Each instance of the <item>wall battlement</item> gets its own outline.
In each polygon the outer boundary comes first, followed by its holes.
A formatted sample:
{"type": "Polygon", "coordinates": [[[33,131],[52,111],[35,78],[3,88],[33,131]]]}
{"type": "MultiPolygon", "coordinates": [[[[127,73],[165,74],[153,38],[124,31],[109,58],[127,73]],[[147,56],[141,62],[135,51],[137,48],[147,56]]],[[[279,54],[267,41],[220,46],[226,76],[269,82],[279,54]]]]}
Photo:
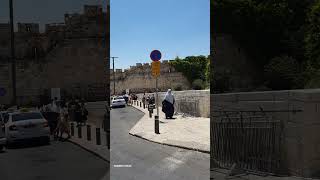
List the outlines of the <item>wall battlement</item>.
{"type": "MultiPolygon", "coordinates": [[[[138,63],[134,66],[131,66],[127,69],[115,69],[115,78],[113,77],[113,71],[114,70],[110,69],[110,79],[112,84],[115,79],[116,83],[116,93],[122,93],[124,90],[129,89],[134,93],[140,93],[145,91],[150,92],[154,91],[155,79],[152,75],[151,63],[138,63]]],[[[185,76],[180,72],[176,71],[174,67],[167,62],[170,62],[165,60],[161,62],[160,69],[160,75],[158,79],[159,90],[166,90],[170,88],[176,90],[186,90],[190,89],[190,84],[185,76]]],[[[109,90],[113,93],[113,87],[109,90]]]]}

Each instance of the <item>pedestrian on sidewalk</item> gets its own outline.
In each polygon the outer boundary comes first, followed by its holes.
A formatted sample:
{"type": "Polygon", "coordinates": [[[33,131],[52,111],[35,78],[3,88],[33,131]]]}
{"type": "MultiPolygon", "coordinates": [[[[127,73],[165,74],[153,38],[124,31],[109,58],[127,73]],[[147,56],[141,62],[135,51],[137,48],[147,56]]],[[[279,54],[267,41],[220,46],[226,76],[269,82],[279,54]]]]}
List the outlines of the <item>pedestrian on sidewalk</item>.
{"type": "Polygon", "coordinates": [[[75,108],[74,113],[75,111],[74,116],[76,117],[74,117],[77,124],[77,127],[81,126],[81,117],[82,119],[81,113],[82,115],[81,110],[81,106],[79,100],[76,100],[75,108]]]}
{"type": "Polygon", "coordinates": [[[151,98],[150,96],[150,102],[151,104],[155,104],[155,97],[153,93],[151,98]]]}
{"type": "Polygon", "coordinates": [[[143,108],[145,109],[146,98],[145,91],[142,98],[143,108]]]}
{"type": "Polygon", "coordinates": [[[166,119],[170,118],[171,119],[172,119],[174,112],[174,106],[175,100],[173,95],[170,88],[169,90],[168,88],[168,90],[163,101],[162,102],[162,110],[165,114],[166,119]]]}
{"type": "Polygon", "coordinates": [[[65,104],[61,104],[60,113],[58,124],[54,132],[55,137],[57,137],[59,136],[59,140],[62,140],[63,134],[65,133],[69,136],[66,138],[71,138],[69,123],[69,119],[68,110],[65,104]],[[60,136],[58,135],[60,134],[60,136]]]}
{"type": "Polygon", "coordinates": [[[87,120],[88,112],[88,111],[83,103],[81,106],[81,125],[83,122],[83,125],[85,125],[87,120]]]}

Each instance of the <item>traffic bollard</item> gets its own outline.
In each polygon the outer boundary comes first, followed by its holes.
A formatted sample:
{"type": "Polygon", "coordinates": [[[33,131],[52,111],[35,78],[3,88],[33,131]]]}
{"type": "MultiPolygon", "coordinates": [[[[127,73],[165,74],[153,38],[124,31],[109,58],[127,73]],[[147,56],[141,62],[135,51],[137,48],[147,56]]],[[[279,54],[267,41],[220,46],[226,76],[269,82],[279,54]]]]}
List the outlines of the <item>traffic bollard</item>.
{"type": "Polygon", "coordinates": [[[90,141],[91,141],[91,126],[89,125],[87,125],[87,140],[90,141]]]}
{"type": "Polygon", "coordinates": [[[71,136],[74,136],[74,123],[71,123],[71,136]]]}
{"type": "Polygon", "coordinates": [[[109,129],[106,133],[107,138],[106,136],[107,140],[107,145],[109,150],[110,148],[110,133],[109,129]]]}
{"type": "Polygon", "coordinates": [[[140,103],[140,107],[142,107],[141,101],[140,103]]]}
{"type": "Polygon", "coordinates": [[[82,130],[81,126],[78,126],[78,138],[82,138],[82,130]]]}
{"type": "Polygon", "coordinates": [[[101,145],[101,139],[100,132],[100,128],[96,128],[96,143],[97,145],[101,145]]]}
{"type": "Polygon", "coordinates": [[[156,134],[160,134],[159,131],[159,116],[155,115],[155,132],[156,134]]]}

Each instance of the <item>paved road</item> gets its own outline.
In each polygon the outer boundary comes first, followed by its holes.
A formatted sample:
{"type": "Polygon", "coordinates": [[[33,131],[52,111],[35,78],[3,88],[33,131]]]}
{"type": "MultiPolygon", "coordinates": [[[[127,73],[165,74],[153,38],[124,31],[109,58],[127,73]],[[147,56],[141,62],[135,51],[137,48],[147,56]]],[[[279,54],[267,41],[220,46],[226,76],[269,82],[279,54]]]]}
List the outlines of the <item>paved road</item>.
{"type": "Polygon", "coordinates": [[[22,146],[9,149],[5,152],[0,154],[0,180],[74,180],[72,179],[81,180],[99,180],[104,176],[108,169],[108,164],[104,161],[92,154],[69,142],[62,142],[54,141],[49,145],[34,145],[27,147],[22,146]]]}
{"type": "Polygon", "coordinates": [[[111,112],[111,179],[114,180],[168,180],[166,179],[175,180],[204,180],[209,179],[210,173],[210,155],[208,154],[191,151],[162,145],[154,143],[129,135],[129,131],[143,115],[143,113],[131,107],[125,107],[127,108],[112,109],[111,112]],[[116,167],[119,165],[131,165],[131,167],[126,166],[120,167],[116,167]]]}

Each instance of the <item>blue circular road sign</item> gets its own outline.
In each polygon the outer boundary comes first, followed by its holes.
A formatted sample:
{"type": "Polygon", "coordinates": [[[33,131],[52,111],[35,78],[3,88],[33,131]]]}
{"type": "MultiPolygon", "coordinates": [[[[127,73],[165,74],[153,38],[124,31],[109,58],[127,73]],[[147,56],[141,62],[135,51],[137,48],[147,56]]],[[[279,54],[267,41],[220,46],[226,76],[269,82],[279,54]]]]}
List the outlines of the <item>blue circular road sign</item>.
{"type": "Polygon", "coordinates": [[[5,96],[6,94],[6,90],[4,88],[0,88],[0,96],[5,96]]]}
{"type": "Polygon", "coordinates": [[[158,61],[161,59],[161,55],[162,56],[160,51],[158,50],[153,50],[150,55],[151,60],[154,61],[158,61]]]}

